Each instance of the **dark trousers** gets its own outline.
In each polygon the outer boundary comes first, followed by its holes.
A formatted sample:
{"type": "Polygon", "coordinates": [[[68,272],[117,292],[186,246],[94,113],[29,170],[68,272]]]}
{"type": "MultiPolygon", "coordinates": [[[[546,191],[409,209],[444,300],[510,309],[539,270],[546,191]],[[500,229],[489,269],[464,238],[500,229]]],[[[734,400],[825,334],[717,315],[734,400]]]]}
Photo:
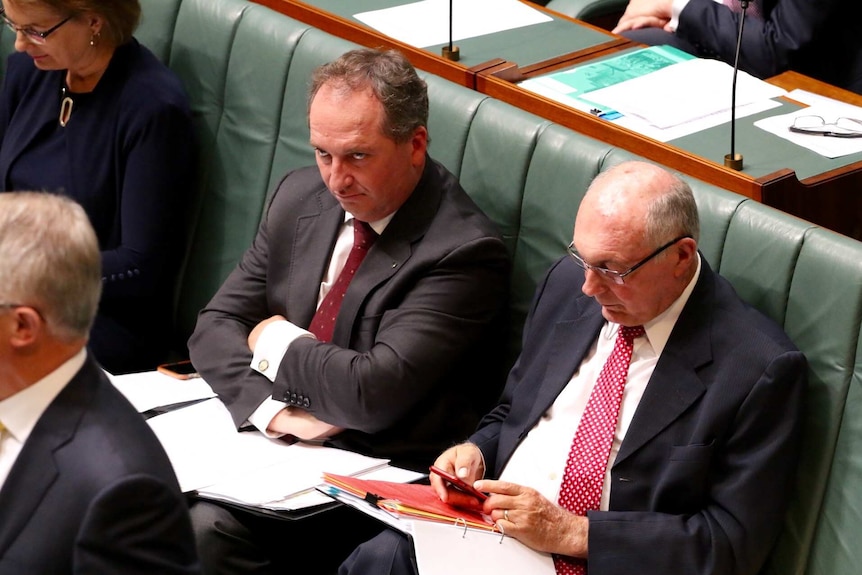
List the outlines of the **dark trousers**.
{"type": "Polygon", "coordinates": [[[338,571],[338,575],[418,575],[412,542],[401,533],[391,529],[386,529],[370,540],[358,546],[341,566],[338,571]]]}

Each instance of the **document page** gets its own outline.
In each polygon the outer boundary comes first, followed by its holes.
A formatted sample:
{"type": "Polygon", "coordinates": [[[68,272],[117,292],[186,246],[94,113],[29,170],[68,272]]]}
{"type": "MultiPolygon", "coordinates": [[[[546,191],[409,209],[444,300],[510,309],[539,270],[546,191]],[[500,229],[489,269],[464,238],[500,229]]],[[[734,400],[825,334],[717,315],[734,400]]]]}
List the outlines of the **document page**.
{"type": "MultiPolygon", "coordinates": [[[[660,129],[665,129],[720,113],[731,109],[733,68],[724,62],[706,59],[693,59],[671,65],[651,73],[588,93],[590,100],[618,111],[627,116],[633,115],[660,129]]],[[[736,106],[740,106],[769,100],[786,94],[784,90],[740,71],[737,78],[736,106]]]]}
{"type": "MultiPolygon", "coordinates": [[[[831,123],[842,117],[862,120],[862,109],[852,105],[808,93],[794,91],[790,93],[789,97],[810,103],[810,107],[804,108],[791,113],[762,119],[753,124],[758,127],[828,158],[836,158],[856,153],[862,152],[862,138],[839,138],[792,132],[788,129],[798,117],[813,116],[818,116],[826,123],[831,123]]],[[[862,123],[858,126],[862,129],[862,123]]]]}
{"type": "MultiPolygon", "coordinates": [[[[450,0],[424,0],[390,8],[354,14],[355,18],[370,27],[390,37],[415,47],[426,47],[448,43],[450,39],[450,0]]],[[[455,41],[551,21],[552,17],[517,0],[452,0],[452,22],[451,27],[452,37],[455,41]]]]}
{"type": "Polygon", "coordinates": [[[216,396],[211,387],[201,378],[194,378],[186,380],[181,380],[156,371],[149,371],[137,373],[118,375],[107,375],[117,389],[127,398],[140,413],[160,407],[202,399],[211,398],[216,396]]]}
{"type": "Polygon", "coordinates": [[[500,534],[467,529],[458,525],[450,525],[425,521],[413,521],[412,534],[416,555],[417,564],[420,575],[451,575],[455,573],[469,573],[473,575],[527,574],[532,575],[555,575],[555,569],[551,555],[534,551],[517,540],[500,534]]]}

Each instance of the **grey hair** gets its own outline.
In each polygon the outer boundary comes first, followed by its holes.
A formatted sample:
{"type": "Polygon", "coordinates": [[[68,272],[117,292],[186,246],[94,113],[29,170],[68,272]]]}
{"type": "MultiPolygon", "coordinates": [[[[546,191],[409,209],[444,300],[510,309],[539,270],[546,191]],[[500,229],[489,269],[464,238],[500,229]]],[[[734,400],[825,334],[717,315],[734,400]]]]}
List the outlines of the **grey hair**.
{"type": "Polygon", "coordinates": [[[58,338],[69,341],[87,336],[97,312],[102,286],[101,256],[97,238],[86,214],[80,205],[65,196],[39,192],[0,192],[0,300],[5,303],[25,304],[35,307],[45,319],[50,332],[58,338]]]}

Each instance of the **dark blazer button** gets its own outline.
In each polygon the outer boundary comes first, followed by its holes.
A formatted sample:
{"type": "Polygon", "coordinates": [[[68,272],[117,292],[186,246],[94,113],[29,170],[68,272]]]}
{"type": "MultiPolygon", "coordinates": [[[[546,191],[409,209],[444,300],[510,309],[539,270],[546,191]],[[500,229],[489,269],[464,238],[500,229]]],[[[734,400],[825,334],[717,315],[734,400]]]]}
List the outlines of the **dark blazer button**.
{"type": "Polygon", "coordinates": [[[310,402],[309,398],[305,397],[303,403],[303,407],[308,408],[310,407],[310,402]]]}

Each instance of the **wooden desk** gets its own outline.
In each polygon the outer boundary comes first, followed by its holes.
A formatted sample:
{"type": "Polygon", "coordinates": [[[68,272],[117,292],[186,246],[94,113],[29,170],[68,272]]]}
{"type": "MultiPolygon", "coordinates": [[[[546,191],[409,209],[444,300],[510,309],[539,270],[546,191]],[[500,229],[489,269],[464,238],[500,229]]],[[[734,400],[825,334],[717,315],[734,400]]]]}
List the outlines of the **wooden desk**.
{"type": "MultiPolygon", "coordinates": [[[[352,17],[353,13],[407,3],[410,0],[301,0],[253,0],[312,26],[360,45],[375,48],[396,49],[405,54],[415,67],[472,89],[476,89],[476,80],[480,72],[493,69],[494,74],[514,80],[551,67],[570,65],[633,46],[632,42],[598,27],[565,16],[528,2],[530,7],[543,12],[553,18],[556,32],[564,32],[576,49],[560,53],[546,42],[529,49],[515,41],[503,43],[493,49],[493,57],[469,59],[472,51],[464,48],[484,40],[468,39],[457,42],[462,48],[463,61],[455,62],[443,58],[439,48],[418,48],[384,35],[352,17]]],[[[536,37],[529,32],[507,31],[506,34],[536,37]]]]}
{"type": "MultiPolygon", "coordinates": [[[[717,150],[711,156],[698,153],[685,144],[699,137],[694,135],[677,142],[663,143],[521,88],[515,84],[482,71],[477,79],[477,90],[582,133],[638,154],[670,168],[764,203],[791,214],[857,239],[862,239],[862,160],[856,159],[844,162],[840,159],[822,162],[830,168],[801,178],[797,177],[792,154],[809,155],[814,154],[789,143],[780,142],[775,145],[786,146],[788,157],[781,158],[781,168],[766,172],[756,164],[758,148],[746,147],[747,138],[769,138],[772,143],[780,139],[751,126],[755,119],[780,113],[773,110],[737,121],[736,147],[745,157],[747,162],[754,160],[756,165],[746,164],[741,172],[723,166],[723,154],[729,152],[729,126],[714,128],[710,131],[721,142],[727,142],[727,149],[717,150]]],[[[862,105],[862,97],[795,72],[786,72],[767,81],[788,90],[799,88],[857,105],[862,105]]],[[[788,105],[801,105],[788,99],[788,105]]]]}
{"type": "MultiPolygon", "coordinates": [[[[394,48],[404,53],[416,67],[513,105],[584,134],[627,150],[675,170],[750,198],[857,239],[862,239],[862,159],[823,161],[827,168],[798,177],[801,156],[811,158],[813,153],[788,143],[776,144],[780,151],[759,160],[763,147],[756,143],[764,135],[751,123],[761,116],[756,115],[737,122],[736,150],[744,155],[746,164],[741,172],[723,166],[723,155],[729,151],[730,127],[726,126],[706,130],[703,134],[663,143],[520,88],[515,81],[552,72],[631,48],[633,44],[604,30],[531,4],[555,18],[570,20],[573,34],[579,30],[589,34],[600,33],[599,39],[583,49],[518,63],[519,54],[501,48],[500,56],[469,65],[446,60],[436,51],[414,47],[386,36],[352,18],[352,14],[367,9],[398,5],[396,0],[365,0],[357,3],[332,0],[254,0],[293,18],[360,45],[377,48],[394,48]],[[713,147],[726,144],[727,149],[700,151],[697,139],[714,142],[713,147]]],[[[768,81],[787,90],[800,88],[861,106],[862,97],[796,73],[787,72],[768,81]]],[[[800,106],[789,100],[784,106],[800,106]]],[[[781,113],[773,110],[763,116],[781,113]]]]}

